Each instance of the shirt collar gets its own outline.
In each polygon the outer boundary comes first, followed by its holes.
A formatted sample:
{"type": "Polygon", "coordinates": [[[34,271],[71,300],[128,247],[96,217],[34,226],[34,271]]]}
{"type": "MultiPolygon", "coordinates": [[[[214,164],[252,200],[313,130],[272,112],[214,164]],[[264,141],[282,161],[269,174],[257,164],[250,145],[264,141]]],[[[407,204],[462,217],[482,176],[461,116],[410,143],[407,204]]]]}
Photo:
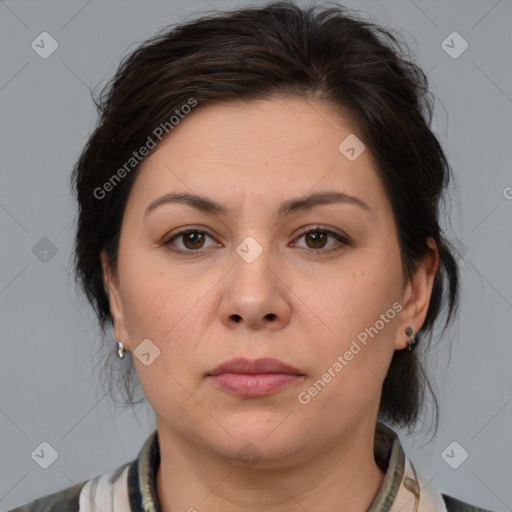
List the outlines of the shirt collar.
{"type": "Polygon", "coordinates": [[[397,495],[403,477],[405,465],[405,455],[396,432],[382,422],[377,422],[375,435],[374,448],[374,455],[377,463],[381,470],[385,471],[384,477],[378,492],[374,499],[367,512],[380,512],[389,511],[397,495]]]}
{"type": "MultiPolygon", "coordinates": [[[[367,512],[384,512],[389,511],[396,497],[404,475],[405,455],[397,435],[391,428],[381,422],[377,422],[375,434],[374,449],[374,455],[377,463],[385,475],[378,492],[367,512]]],[[[156,475],[160,460],[160,454],[157,430],[154,430],[147,439],[141,449],[138,456],[130,466],[128,477],[128,488],[130,505],[133,512],[161,512],[156,491],[156,475]]]]}
{"type": "Polygon", "coordinates": [[[161,512],[156,491],[156,475],[160,460],[160,453],[157,430],[155,429],[146,440],[141,449],[137,458],[133,462],[130,467],[128,475],[128,489],[131,512],[161,512]]]}

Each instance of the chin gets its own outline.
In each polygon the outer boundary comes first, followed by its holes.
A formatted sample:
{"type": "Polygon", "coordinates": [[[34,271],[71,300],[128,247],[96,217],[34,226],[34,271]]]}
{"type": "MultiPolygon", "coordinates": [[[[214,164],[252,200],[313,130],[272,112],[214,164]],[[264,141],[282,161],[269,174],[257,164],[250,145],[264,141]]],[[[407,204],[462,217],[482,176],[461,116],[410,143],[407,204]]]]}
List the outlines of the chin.
{"type": "Polygon", "coordinates": [[[220,444],[229,449],[230,457],[234,448],[237,452],[244,447],[250,452],[254,450],[255,456],[261,451],[260,457],[264,457],[268,461],[281,459],[296,451],[301,444],[307,445],[306,440],[300,440],[304,432],[298,425],[294,425],[291,419],[284,420],[285,416],[276,414],[263,413],[261,410],[253,413],[237,414],[237,418],[227,419],[219,419],[219,422],[232,436],[224,436],[220,444]]]}

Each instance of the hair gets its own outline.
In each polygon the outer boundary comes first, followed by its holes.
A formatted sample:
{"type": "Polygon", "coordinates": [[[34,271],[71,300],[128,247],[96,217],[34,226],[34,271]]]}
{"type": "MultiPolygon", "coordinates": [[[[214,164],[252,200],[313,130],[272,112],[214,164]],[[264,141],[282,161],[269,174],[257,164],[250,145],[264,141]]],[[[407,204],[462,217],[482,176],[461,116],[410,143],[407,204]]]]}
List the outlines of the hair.
{"type": "MultiPolygon", "coordinates": [[[[301,8],[290,2],[273,2],[264,6],[215,13],[163,30],[138,46],[135,51],[123,58],[116,73],[94,100],[98,111],[98,122],[81,153],[72,173],[72,187],[78,202],[78,218],[73,258],[76,281],[93,307],[104,337],[106,324],[112,322],[108,296],[104,286],[100,253],[105,250],[110,268],[115,276],[121,226],[126,203],[143,158],[134,164],[131,160],[134,151],[148,143],[162,126],[172,136],[170,119],[193,100],[199,107],[212,103],[279,98],[318,99],[333,105],[339,114],[352,121],[373,159],[391,205],[396,225],[404,277],[411,277],[420,261],[431,252],[426,240],[431,236],[438,246],[439,263],[425,320],[416,340],[430,343],[434,324],[444,306],[448,306],[443,333],[456,312],[459,298],[459,271],[455,251],[439,225],[439,205],[451,177],[451,170],[440,143],[430,128],[434,106],[426,75],[412,60],[398,33],[367,20],[343,6],[301,8]],[[103,188],[100,199],[98,190],[109,181],[113,186],[103,188]],[[134,168],[126,170],[128,160],[134,168]],[[117,171],[119,180],[112,181],[117,171]]],[[[438,404],[418,351],[395,351],[382,387],[379,419],[400,426],[410,426],[416,423],[427,389],[432,393],[438,427],[438,404]]],[[[133,393],[137,385],[131,353],[129,368],[122,367],[109,343],[105,367],[109,381],[117,374],[128,406],[136,404],[133,393]]]]}

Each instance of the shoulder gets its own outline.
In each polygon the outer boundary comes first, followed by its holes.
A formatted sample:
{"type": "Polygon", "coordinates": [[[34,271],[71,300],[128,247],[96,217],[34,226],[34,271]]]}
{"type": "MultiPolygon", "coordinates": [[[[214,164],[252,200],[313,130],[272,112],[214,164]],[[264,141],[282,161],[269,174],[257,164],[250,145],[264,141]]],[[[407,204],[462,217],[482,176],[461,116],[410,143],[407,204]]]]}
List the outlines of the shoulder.
{"type": "Polygon", "coordinates": [[[148,492],[146,488],[151,488],[152,479],[159,460],[157,429],[149,436],[135,459],[122,465],[115,469],[81,481],[77,484],[50,494],[44,495],[7,512],[94,512],[112,510],[127,511],[132,510],[132,502],[136,504],[135,509],[139,509],[138,501],[143,491],[148,492]]]}
{"type": "Polygon", "coordinates": [[[125,511],[130,510],[128,476],[130,469],[136,472],[138,459],[121,466],[114,470],[100,474],[95,477],[84,480],[77,484],[53,493],[45,495],[7,512],[85,512],[115,510],[125,511]]]}
{"type": "Polygon", "coordinates": [[[451,496],[445,494],[441,494],[445,504],[447,512],[492,512],[488,510],[466,503],[451,496]]]}
{"type": "Polygon", "coordinates": [[[87,479],[77,484],[53,493],[38,498],[30,502],[9,511],[10,512],[79,512],[79,500],[80,492],[87,482],[87,479]]]}

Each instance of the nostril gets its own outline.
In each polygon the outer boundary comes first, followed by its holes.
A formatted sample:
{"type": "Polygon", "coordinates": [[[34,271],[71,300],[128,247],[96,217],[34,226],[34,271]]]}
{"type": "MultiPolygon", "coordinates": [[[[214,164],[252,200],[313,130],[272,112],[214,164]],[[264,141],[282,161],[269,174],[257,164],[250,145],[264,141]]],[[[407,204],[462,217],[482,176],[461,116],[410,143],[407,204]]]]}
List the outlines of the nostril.
{"type": "Polygon", "coordinates": [[[271,320],[275,320],[273,319],[277,316],[274,314],[267,314],[266,317],[271,320]]]}

